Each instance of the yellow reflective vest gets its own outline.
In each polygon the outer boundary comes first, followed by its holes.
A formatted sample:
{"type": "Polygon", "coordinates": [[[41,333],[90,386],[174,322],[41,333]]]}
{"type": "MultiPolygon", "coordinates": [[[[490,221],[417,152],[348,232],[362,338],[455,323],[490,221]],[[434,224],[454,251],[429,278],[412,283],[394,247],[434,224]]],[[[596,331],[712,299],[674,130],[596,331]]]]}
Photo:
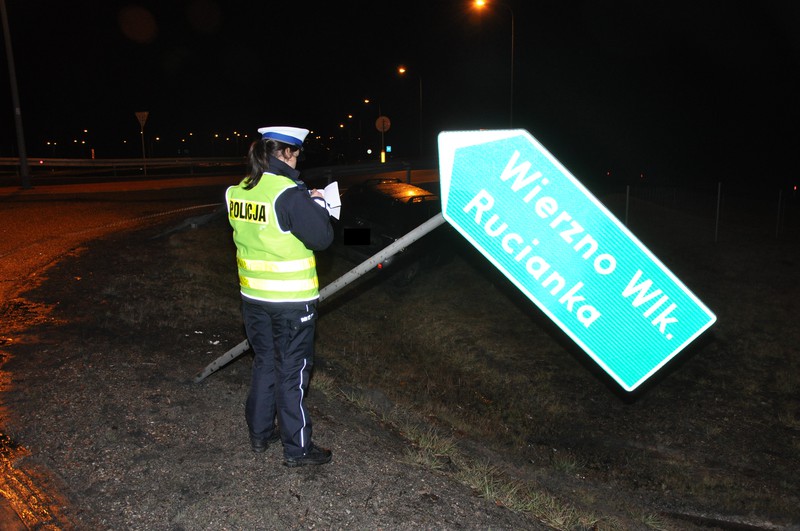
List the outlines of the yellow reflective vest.
{"type": "Polygon", "coordinates": [[[290,232],[285,232],[280,228],[273,205],[281,193],[297,185],[288,177],[265,173],[256,186],[248,190],[244,188],[243,183],[227,188],[226,195],[229,221],[233,229],[233,237],[237,250],[237,262],[241,294],[247,298],[267,302],[303,302],[319,299],[317,274],[314,253],[290,232]]]}

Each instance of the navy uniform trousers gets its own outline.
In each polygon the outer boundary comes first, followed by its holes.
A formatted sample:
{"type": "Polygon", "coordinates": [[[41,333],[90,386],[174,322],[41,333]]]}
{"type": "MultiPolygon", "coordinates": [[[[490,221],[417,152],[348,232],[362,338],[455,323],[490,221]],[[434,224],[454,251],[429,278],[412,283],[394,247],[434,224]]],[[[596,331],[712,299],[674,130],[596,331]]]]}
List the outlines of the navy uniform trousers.
{"type": "Polygon", "coordinates": [[[252,366],[252,375],[250,391],[246,403],[245,414],[251,437],[267,440],[273,433],[276,415],[286,457],[300,457],[307,451],[311,442],[312,422],[304,404],[314,357],[314,338],[317,315],[315,303],[299,308],[279,304],[264,305],[243,301],[243,319],[249,343],[255,354],[252,366]]]}

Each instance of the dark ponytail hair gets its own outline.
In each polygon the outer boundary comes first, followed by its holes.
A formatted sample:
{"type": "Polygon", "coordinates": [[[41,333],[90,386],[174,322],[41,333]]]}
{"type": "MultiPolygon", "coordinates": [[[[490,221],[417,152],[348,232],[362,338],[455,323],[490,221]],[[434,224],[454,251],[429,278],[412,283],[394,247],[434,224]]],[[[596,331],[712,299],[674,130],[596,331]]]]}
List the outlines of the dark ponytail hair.
{"type": "Polygon", "coordinates": [[[266,139],[263,138],[253,141],[248,152],[247,160],[248,174],[245,180],[245,189],[251,189],[258,184],[263,174],[269,170],[269,162],[270,156],[273,156],[286,148],[297,149],[296,147],[273,139],[266,139]]]}

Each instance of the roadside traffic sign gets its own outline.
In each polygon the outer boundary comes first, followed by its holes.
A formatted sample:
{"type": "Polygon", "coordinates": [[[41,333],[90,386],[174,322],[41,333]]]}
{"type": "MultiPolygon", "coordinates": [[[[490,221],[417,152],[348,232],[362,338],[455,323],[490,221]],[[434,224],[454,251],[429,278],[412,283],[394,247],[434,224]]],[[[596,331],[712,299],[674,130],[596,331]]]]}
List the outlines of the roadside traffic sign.
{"type": "Polygon", "coordinates": [[[149,111],[145,111],[141,112],[136,112],[135,114],[140,124],[140,127],[143,129],[149,115],[149,111]]]}
{"type": "Polygon", "coordinates": [[[376,128],[379,132],[384,133],[390,129],[391,125],[391,121],[387,116],[381,115],[376,120],[375,124],[376,128]]]}
{"type": "Polygon", "coordinates": [[[716,316],[526,130],[445,132],[438,135],[442,211],[444,218],[474,246],[628,392],[637,388],[716,321],[716,316]]]}

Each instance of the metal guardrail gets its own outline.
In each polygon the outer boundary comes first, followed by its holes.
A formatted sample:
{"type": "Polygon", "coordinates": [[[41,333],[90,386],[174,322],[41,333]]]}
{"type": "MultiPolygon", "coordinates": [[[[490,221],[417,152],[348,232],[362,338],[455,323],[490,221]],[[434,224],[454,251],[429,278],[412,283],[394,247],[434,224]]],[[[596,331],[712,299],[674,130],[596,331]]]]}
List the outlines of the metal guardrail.
{"type": "MultiPolygon", "coordinates": [[[[140,158],[130,159],[86,159],[64,158],[28,158],[29,169],[33,172],[44,170],[70,168],[95,169],[109,169],[113,170],[129,168],[141,168],[145,166],[149,168],[178,167],[217,166],[236,166],[245,164],[244,158],[156,158],[144,159],[140,158]]],[[[20,168],[20,158],[0,158],[0,168],[20,168]]]]}
{"type": "MultiPolygon", "coordinates": [[[[243,168],[246,161],[242,158],[200,158],[177,157],[173,158],[157,158],[143,159],[139,158],[105,159],[43,158],[28,158],[29,169],[32,175],[53,174],[73,175],[80,174],[103,174],[112,176],[127,175],[138,172],[142,173],[145,167],[149,170],[179,169],[184,168],[190,171],[207,171],[214,168],[243,168]]],[[[304,179],[329,183],[341,176],[359,176],[393,172],[405,172],[406,180],[410,180],[411,171],[421,166],[407,161],[391,161],[384,163],[371,163],[314,167],[303,169],[304,179]]],[[[8,157],[4,158],[0,157],[0,176],[19,176],[20,159],[8,157]]]]}
{"type": "MultiPolygon", "coordinates": [[[[39,183],[46,182],[50,184],[56,184],[61,180],[78,177],[88,180],[97,180],[108,178],[154,177],[181,174],[210,174],[235,172],[240,173],[244,170],[245,162],[243,158],[177,158],[123,159],[85,159],[63,158],[28,158],[28,166],[30,177],[39,183]]],[[[0,158],[0,184],[18,184],[21,178],[19,158],[0,158]]]]}
{"type": "MultiPolygon", "coordinates": [[[[246,161],[242,158],[214,158],[210,157],[204,158],[193,157],[157,158],[144,159],[140,158],[98,159],[52,158],[29,158],[28,162],[31,169],[39,167],[48,168],[78,167],[85,168],[108,168],[141,167],[145,164],[149,167],[166,166],[188,166],[210,164],[235,165],[243,165],[246,161]]],[[[14,157],[0,157],[0,167],[20,167],[20,159],[14,157]]]]}
{"type": "MultiPolygon", "coordinates": [[[[85,183],[114,182],[123,179],[129,180],[160,179],[185,176],[238,175],[244,176],[246,169],[245,158],[200,158],[176,157],[172,158],[129,159],[28,158],[29,180],[33,185],[55,185],[79,182],[85,183]]],[[[364,178],[398,178],[410,183],[415,170],[431,173],[437,165],[431,161],[413,161],[397,160],[383,163],[376,162],[347,165],[300,167],[303,179],[310,187],[322,188],[335,180],[340,182],[340,190],[345,190],[347,186],[364,178]]],[[[0,158],[0,186],[18,186],[23,181],[20,172],[20,162],[18,158],[0,158]]],[[[422,179],[432,179],[429,175],[422,179]]]]}

